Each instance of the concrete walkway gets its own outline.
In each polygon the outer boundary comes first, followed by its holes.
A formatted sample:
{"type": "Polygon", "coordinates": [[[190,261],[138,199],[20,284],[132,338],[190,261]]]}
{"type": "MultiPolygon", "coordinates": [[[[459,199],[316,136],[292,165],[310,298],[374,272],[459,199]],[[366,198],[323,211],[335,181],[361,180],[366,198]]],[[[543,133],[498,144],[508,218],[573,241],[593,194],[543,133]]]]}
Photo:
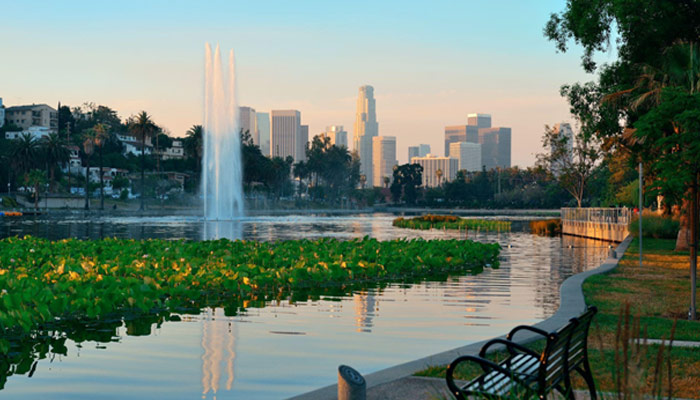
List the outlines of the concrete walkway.
{"type": "MultiPolygon", "coordinates": [[[[486,340],[395,366],[366,375],[367,391],[367,399],[401,399],[405,400],[416,399],[448,399],[452,397],[441,395],[440,387],[447,387],[443,379],[419,378],[412,375],[431,366],[446,365],[456,358],[462,355],[477,355],[480,348],[487,342],[486,340]]],[[[611,256],[599,267],[570,277],[564,281],[560,289],[560,306],[554,315],[546,320],[534,325],[539,328],[546,331],[554,331],[585,311],[586,307],[582,289],[582,284],[589,276],[604,273],[616,267],[620,258],[624,253],[632,240],[629,236],[612,252],[611,256]]],[[[292,400],[331,400],[337,398],[337,385],[334,384],[290,398],[292,400]]],[[[523,332],[519,337],[518,343],[529,343],[541,337],[523,332]]],[[[337,376],[337,370],[328,373],[337,376]]],[[[494,350],[498,350],[500,346],[493,346],[494,350]]]]}

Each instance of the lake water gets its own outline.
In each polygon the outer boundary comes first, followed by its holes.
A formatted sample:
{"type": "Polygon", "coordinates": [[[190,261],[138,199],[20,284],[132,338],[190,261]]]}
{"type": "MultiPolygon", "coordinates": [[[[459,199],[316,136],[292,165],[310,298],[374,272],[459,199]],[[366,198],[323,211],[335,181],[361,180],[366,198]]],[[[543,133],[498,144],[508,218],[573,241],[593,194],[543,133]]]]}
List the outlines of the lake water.
{"type": "MultiPolygon", "coordinates": [[[[158,399],[279,399],[299,394],[336,382],[338,364],[349,364],[364,374],[484,339],[503,334],[515,325],[536,323],[555,313],[559,303],[559,286],[567,276],[598,266],[607,257],[608,243],[576,238],[551,238],[535,236],[516,228],[511,232],[492,233],[468,232],[469,239],[502,244],[500,269],[486,269],[480,275],[454,276],[445,281],[381,285],[342,295],[295,302],[286,301],[270,303],[261,308],[247,307],[243,313],[227,316],[224,309],[207,309],[198,315],[183,315],[180,321],[116,323],[86,335],[72,335],[76,340],[66,339],[63,354],[41,354],[40,345],[30,350],[38,360],[33,366],[8,377],[0,398],[23,399],[158,399]]],[[[197,240],[220,237],[269,240],[327,237],[346,239],[368,235],[383,240],[401,237],[447,238],[464,237],[464,233],[437,230],[420,232],[392,227],[393,214],[368,214],[337,216],[303,215],[249,217],[232,223],[205,222],[196,217],[84,217],[75,215],[0,220],[0,237],[28,234],[56,239],[67,237],[91,238],[112,237],[187,239],[197,240]]]]}

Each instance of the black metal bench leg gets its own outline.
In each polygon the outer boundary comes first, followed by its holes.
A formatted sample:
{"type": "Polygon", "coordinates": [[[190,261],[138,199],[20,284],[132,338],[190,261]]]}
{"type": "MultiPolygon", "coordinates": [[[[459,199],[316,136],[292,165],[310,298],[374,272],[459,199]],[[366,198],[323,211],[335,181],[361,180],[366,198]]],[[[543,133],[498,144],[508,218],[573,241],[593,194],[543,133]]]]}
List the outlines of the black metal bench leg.
{"type": "Polygon", "coordinates": [[[570,382],[566,382],[563,388],[560,384],[554,387],[567,399],[570,400],[575,400],[574,394],[570,384],[570,382]]]}
{"type": "Polygon", "coordinates": [[[583,362],[583,369],[577,367],[576,369],[582,376],[585,380],[589,389],[591,400],[597,400],[597,395],[594,381],[589,363],[587,357],[583,362]]]}

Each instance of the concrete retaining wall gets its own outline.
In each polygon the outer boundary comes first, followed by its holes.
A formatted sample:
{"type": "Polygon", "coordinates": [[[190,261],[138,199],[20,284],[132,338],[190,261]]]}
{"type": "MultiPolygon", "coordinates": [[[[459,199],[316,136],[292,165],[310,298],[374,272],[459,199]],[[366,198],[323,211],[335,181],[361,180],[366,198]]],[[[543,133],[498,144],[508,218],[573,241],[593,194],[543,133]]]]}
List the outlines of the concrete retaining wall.
{"type": "Polygon", "coordinates": [[[624,225],[604,222],[576,221],[571,221],[562,219],[562,234],[584,237],[603,240],[617,242],[622,242],[629,234],[627,225],[624,225]]]}

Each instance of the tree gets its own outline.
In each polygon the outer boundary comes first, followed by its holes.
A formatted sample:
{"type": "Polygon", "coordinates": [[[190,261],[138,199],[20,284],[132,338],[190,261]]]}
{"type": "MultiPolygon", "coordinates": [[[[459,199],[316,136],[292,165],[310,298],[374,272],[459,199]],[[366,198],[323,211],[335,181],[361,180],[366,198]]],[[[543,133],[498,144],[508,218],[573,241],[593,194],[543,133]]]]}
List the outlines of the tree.
{"type": "Polygon", "coordinates": [[[186,133],[183,145],[186,156],[196,160],[196,171],[198,174],[201,170],[201,167],[203,151],[203,130],[202,125],[193,125],[186,133]]]}
{"type": "Polygon", "coordinates": [[[140,199],[140,210],[144,211],[145,175],[145,155],[146,139],[152,136],[157,129],[157,127],[145,110],[143,111],[129,121],[129,130],[141,141],[141,179],[140,190],[141,194],[140,199]]]}
{"type": "Polygon", "coordinates": [[[104,164],[103,159],[103,147],[109,136],[108,132],[109,126],[102,123],[98,123],[93,127],[95,134],[94,141],[94,145],[98,147],[99,161],[100,196],[100,210],[104,210],[104,179],[103,168],[104,164]]]}
{"type": "Polygon", "coordinates": [[[34,206],[35,209],[39,209],[38,204],[40,189],[46,182],[46,176],[44,171],[37,169],[32,169],[29,173],[25,174],[24,180],[25,184],[30,186],[33,188],[34,206]]]}
{"type": "Polygon", "coordinates": [[[392,194],[393,201],[397,203],[401,201],[411,205],[415,204],[418,196],[418,189],[422,184],[422,177],[423,169],[421,165],[417,164],[404,164],[396,167],[393,172],[393,182],[390,189],[392,194]]]}
{"type": "Polygon", "coordinates": [[[70,152],[66,146],[65,142],[57,133],[52,133],[40,140],[44,156],[49,168],[49,184],[52,189],[55,181],[55,166],[68,162],[70,159],[70,152]]]}
{"type": "Polygon", "coordinates": [[[438,186],[441,186],[442,182],[443,171],[441,169],[437,169],[435,172],[435,174],[437,178],[438,182],[438,186]]]}
{"type": "Polygon", "coordinates": [[[95,129],[88,129],[83,133],[82,137],[83,141],[82,143],[83,151],[86,157],[85,184],[85,204],[84,206],[85,210],[90,210],[90,205],[89,201],[90,189],[89,191],[90,185],[89,183],[90,179],[90,160],[97,142],[99,134],[95,129]]]}
{"type": "Polygon", "coordinates": [[[39,142],[30,134],[26,133],[19,136],[19,137],[13,140],[13,146],[11,154],[12,163],[19,174],[23,174],[27,172],[36,165],[36,160],[38,159],[39,147],[39,142]]]}
{"type": "Polygon", "coordinates": [[[538,156],[539,161],[548,168],[558,180],[561,186],[575,198],[578,207],[580,208],[586,193],[589,181],[601,156],[599,143],[595,136],[585,134],[582,130],[574,134],[572,145],[568,143],[569,139],[552,128],[545,126],[545,133],[543,139],[543,148],[551,149],[551,153],[543,153],[538,156]]]}

